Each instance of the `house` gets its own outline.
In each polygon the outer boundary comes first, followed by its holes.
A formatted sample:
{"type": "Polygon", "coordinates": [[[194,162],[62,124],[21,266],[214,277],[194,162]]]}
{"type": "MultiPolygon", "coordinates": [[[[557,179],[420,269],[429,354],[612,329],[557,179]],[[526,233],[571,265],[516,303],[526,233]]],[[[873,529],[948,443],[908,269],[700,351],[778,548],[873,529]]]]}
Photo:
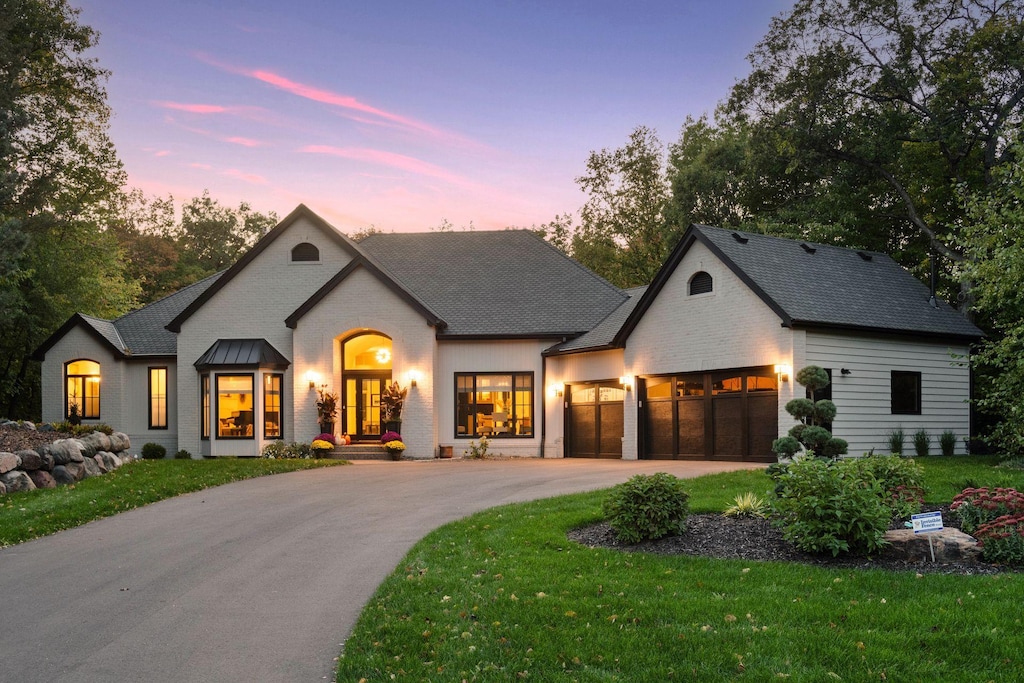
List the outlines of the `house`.
{"type": "Polygon", "coordinates": [[[804,391],[793,379],[793,370],[812,363],[826,368],[834,381],[827,392],[840,411],[831,428],[856,453],[886,448],[888,430],[970,433],[968,348],[981,332],[944,303],[930,304],[928,289],[885,255],[696,225],[691,226],[649,287],[621,291],[528,231],[375,234],[356,244],[301,205],[229,269],[111,322],[77,314],[40,346],[44,421],[62,421],[74,407],[84,419],[117,425],[137,443],[154,442],[201,456],[255,456],[270,440],[307,441],[319,433],[316,404],[319,388],[339,393],[341,409],[335,432],[373,443],[381,433],[380,395],[392,380],[409,389],[401,426],[408,457],[431,458],[444,446],[460,453],[482,435],[493,439],[492,451],[526,457],[689,458],[772,461],[771,442],[794,424],[783,406],[804,391]]]}

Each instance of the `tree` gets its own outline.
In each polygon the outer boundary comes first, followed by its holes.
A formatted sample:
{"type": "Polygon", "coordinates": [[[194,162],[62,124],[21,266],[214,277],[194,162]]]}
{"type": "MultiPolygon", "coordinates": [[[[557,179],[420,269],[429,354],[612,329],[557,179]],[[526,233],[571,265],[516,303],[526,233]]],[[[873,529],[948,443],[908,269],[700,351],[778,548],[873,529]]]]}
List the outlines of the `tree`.
{"type": "MultiPolygon", "coordinates": [[[[984,192],[991,183],[995,169],[1013,159],[1005,140],[1024,115],[1024,0],[985,2],[978,0],[799,0],[791,12],[775,19],[750,56],[753,72],[735,86],[722,112],[733,124],[747,126],[755,147],[773,152],[785,166],[789,190],[808,188],[812,197],[842,200],[846,191],[863,186],[870,214],[900,221],[888,243],[921,259],[931,249],[958,265],[965,260],[956,237],[962,211],[955,188],[962,186],[973,192],[984,192]]],[[[858,221],[853,230],[871,223],[858,221]]]]}
{"type": "Polygon", "coordinates": [[[1024,242],[1024,145],[1018,144],[1015,150],[1015,161],[993,171],[993,191],[985,197],[967,197],[966,216],[961,227],[959,246],[968,258],[964,264],[962,278],[972,284],[976,309],[994,331],[981,345],[974,359],[979,379],[979,407],[999,419],[990,436],[991,442],[1006,454],[1024,456],[1024,341],[1024,242]]]}
{"type": "Polygon", "coordinates": [[[616,285],[626,287],[649,284],[682,233],[669,223],[666,214],[669,191],[663,145],[651,129],[641,126],[632,132],[626,145],[620,149],[592,152],[588,160],[586,173],[575,180],[589,197],[580,211],[580,225],[573,231],[570,243],[572,256],[616,285]]]}
{"type": "Polygon", "coordinates": [[[116,243],[103,229],[112,212],[114,194],[123,182],[123,171],[107,133],[110,114],[103,85],[107,73],[83,54],[97,42],[94,30],[78,23],[78,12],[62,0],[0,0],[0,250],[0,414],[30,418],[39,414],[38,365],[27,360],[33,349],[76,310],[96,315],[114,315],[132,306],[137,288],[124,278],[116,243]]]}

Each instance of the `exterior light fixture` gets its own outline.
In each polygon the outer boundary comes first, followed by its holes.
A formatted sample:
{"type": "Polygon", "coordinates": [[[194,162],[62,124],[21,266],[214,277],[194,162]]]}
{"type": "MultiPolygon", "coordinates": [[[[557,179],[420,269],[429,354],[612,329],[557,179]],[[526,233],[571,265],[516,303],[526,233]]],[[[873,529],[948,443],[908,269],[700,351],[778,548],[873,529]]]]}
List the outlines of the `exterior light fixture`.
{"type": "Polygon", "coordinates": [[[408,372],[409,385],[414,388],[417,387],[418,380],[421,379],[422,376],[420,372],[416,370],[412,370],[408,372]]]}
{"type": "Polygon", "coordinates": [[[548,386],[548,394],[553,397],[563,397],[563,390],[562,385],[553,383],[548,386]]]}
{"type": "Polygon", "coordinates": [[[622,385],[623,389],[628,392],[632,390],[633,387],[634,377],[627,375],[619,377],[619,384],[622,385]]]}
{"type": "Polygon", "coordinates": [[[311,370],[306,372],[305,378],[308,382],[310,391],[313,391],[319,378],[318,374],[314,371],[311,370]]]}
{"type": "Polygon", "coordinates": [[[841,368],[841,374],[845,376],[848,375],[852,374],[851,370],[847,368],[841,368]]]}
{"type": "Polygon", "coordinates": [[[774,366],[774,372],[779,378],[780,382],[786,382],[789,380],[789,376],[792,370],[790,366],[786,364],[778,364],[774,366]]]}
{"type": "Polygon", "coordinates": [[[380,348],[376,353],[375,358],[379,364],[384,364],[388,363],[391,359],[392,355],[390,350],[386,348],[380,348]]]}

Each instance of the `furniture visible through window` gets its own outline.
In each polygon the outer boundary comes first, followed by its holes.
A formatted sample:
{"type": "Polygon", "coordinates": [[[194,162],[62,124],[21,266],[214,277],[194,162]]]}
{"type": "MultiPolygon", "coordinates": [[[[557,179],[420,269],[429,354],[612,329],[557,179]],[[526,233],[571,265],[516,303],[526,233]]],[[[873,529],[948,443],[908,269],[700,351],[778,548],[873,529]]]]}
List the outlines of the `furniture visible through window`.
{"type": "Polygon", "coordinates": [[[149,429],[168,429],[167,381],[167,367],[149,367],[149,429]]]}
{"type": "Polygon", "coordinates": [[[494,438],[532,437],[534,433],[533,412],[534,398],[533,373],[455,373],[457,406],[456,417],[456,438],[478,438],[482,436],[494,438]]]}
{"type": "Polygon", "coordinates": [[[895,371],[891,372],[891,414],[902,414],[917,415],[921,414],[921,373],[910,371],[895,371]]]}
{"type": "Polygon", "coordinates": [[[699,271],[692,276],[689,283],[689,295],[705,294],[713,291],[713,281],[712,276],[708,273],[703,271],[699,271]]]}
{"type": "Polygon", "coordinates": [[[65,364],[65,384],[66,390],[65,417],[70,418],[74,414],[81,418],[96,419],[100,418],[100,364],[90,360],[77,360],[65,364]]]}
{"type": "Polygon", "coordinates": [[[218,438],[239,438],[250,439],[254,438],[253,430],[254,418],[253,389],[254,377],[251,373],[237,375],[216,375],[217,397],[218,438]]]}
{"type": "Polygon", "coordinates": [[[281,411],[283,374],[266,374],[264,378],[264,396],[263,400],[264,420],[264,439],[283,439],[281,424],[281,411]]]}
{"type": "Polygon", "coordinates": [[[320,258],[318,247],[308,242],[297,244],[291,251],[291,258],[292,262],[319,262],[320,258]]]}

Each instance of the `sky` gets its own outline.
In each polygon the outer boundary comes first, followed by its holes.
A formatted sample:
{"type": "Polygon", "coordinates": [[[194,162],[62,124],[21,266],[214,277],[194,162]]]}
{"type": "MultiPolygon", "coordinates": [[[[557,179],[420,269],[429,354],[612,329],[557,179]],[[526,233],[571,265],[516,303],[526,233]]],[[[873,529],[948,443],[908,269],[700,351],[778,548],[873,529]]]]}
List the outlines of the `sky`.
{"type": "Polygon", "coordinates": [[[110,74],[106,90],[114,114],[109,131],[133,187],[183,202],[207,190],[221,203],[285,215],[302,202],[345,233],[372,227],[387,232],[424,231],[446,222],[458,228],[493,229],[539,225],[580,208],[586,198],[576,183],[592,151],[621,147],[637,125],[652,127],[666,146],[677,139],[685,118],[709,114],[750,69],[745,57],[767,30],[772,17],[792,7],[792,0],[453,0],[449,1],[259,0],[70,0],[81,9],[80,21],[100,32],[99,44],[91,53],[110,74]]]}

